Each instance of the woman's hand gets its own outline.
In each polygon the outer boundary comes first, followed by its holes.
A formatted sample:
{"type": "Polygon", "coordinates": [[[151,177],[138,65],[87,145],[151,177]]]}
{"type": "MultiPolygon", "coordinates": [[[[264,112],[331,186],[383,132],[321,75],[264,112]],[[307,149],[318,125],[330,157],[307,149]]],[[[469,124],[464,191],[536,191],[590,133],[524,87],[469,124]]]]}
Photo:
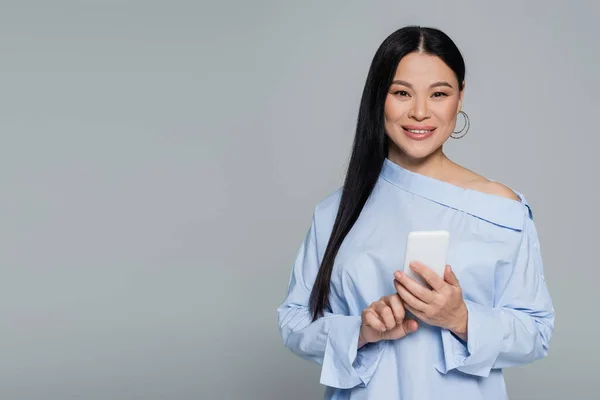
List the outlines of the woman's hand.
{"type": "Polygon", "coordinates": [[[405,310],[401,300],[398,294],[385,296],[373,303],[363,311],[361,316],[362,322],[359,338],[358,349],[368,343],[376,342],[382,340],[392,340],[399,339],[414,331],[418,328],[417,322],[413,320],[405,319],[405,310]]]}
{"type": "Polygon", "coordinates": [[[429,268],[421,263],[415,262],[410,264],[411,268],[418,274],[430,285],[431,289],[425,287],[398,270],[395,274],[395,287],[406,308],[418,318],[429,324],[450,330],[462,339],[467,341],[467,331],[468,311],[462,295],[462,290],[455,275],[448,264],[446,267],[443,280],[429,268]]]}

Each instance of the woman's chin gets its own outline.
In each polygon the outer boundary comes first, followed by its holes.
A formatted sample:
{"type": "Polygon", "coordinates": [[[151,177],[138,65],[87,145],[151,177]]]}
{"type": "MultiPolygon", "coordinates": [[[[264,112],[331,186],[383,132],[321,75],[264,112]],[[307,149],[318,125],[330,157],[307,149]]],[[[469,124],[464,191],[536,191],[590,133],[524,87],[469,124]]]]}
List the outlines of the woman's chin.
{"type": "Polygon", "coordinates": [[[397,146],[390,147],[390,150],[388,156],[392,161],[397,160],[399,161],[404,160],[409,160],[412,162],[417,162],[420,160],[424,160],[436,152],[439,148],[439,146],[433,146],[430,144],[427,145],[423,144],[418,144],[416,145],[412,144],[397,146]]]}

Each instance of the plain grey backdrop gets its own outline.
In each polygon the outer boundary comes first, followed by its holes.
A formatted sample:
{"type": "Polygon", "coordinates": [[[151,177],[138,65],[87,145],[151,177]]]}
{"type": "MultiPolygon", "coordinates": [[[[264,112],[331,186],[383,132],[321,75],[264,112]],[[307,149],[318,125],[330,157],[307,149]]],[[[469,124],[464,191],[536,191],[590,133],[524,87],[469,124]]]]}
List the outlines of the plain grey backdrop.
{"type": "Polygon", "coordinates": [[[548,359],[505,372],[511,399],[595,399],[599,397],[598,244],[600,65],[600,7],[598,1],[222,1],[216,2],[128,0],[48,1],[0,1],[0,399],[321,399],[318,367],[296,357],[284,348],[277,327],[276,308],[284,297],[293,260],[308,227],[314,205],[341,184],[351,145],[361,91],[373,53],[387,34],[408,23],[443,28],[456,42],[468,63],[464,109],[471,118],[471,130],[463,140],[449,142],[445,150],[453,160],[525,193],[532,204],[540,234],[547,278],[556,309],[556,331],[548,359]]]}

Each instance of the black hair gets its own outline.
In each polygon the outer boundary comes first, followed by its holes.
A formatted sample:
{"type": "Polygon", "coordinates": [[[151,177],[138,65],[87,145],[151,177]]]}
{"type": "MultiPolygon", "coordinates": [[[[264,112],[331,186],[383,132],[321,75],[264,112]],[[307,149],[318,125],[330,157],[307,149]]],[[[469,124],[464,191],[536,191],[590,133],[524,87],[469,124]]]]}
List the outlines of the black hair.
{"type": "Polygon", "coordinates": [[[465,65],[462,55],[452,39],[439,29],[416,26],[407,26],[395,31],[384,40],[374,55],[366,80],[359,109],[353,147],[343,187],[339,206],[332,230],[310,297],[309,304],[314,321],[323,315],[325,310],[329,308],[330,282],[335,258],[344,239],[358,218],[376,183],[388,151],[387,137],[384,128],[384,106],[387,94],[400,60],[406,55],[416,52],[438,56],[455,74],[462,92],[465,73],[465,65]]]}

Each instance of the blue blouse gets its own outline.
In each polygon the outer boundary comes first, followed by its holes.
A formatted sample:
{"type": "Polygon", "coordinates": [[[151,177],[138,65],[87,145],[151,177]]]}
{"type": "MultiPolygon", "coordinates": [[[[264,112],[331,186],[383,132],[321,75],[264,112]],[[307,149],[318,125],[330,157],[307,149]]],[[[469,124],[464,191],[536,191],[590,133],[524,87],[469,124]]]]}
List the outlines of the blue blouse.
{"type": "Polygon", "coordinates": [[[376,185],[357,221],[343,242],[335,261],[331,279],[330,307],[323,317],[313,322],[308,306],[310,293],[332,229],[341,195],[341,189],[330,195],[315,207],[312,223],[293,265],[287,295],[277,310],[280,330],[285,346],[299,356],[321,365],[320,383],[326,386],[325,399],[487,399],[508,399],[502,368],[530,363],[547,355],[554,328],[554,310],[545,280],[539,242],[530,207],[522,194],[516,192],[520,201],[466,189],[407,170],[386,159],[376,185]],[[447,330],[420,322],[418,330],[401,339],[371,343],[357,349],[362,310],[381,297],[395,293],[393,272],[402,269],[406,238],[412,230],[447,230],[451,234],[447,261],[452,267],[460,283],[468,311],[468,339],[465,343],[447,330]]]}

